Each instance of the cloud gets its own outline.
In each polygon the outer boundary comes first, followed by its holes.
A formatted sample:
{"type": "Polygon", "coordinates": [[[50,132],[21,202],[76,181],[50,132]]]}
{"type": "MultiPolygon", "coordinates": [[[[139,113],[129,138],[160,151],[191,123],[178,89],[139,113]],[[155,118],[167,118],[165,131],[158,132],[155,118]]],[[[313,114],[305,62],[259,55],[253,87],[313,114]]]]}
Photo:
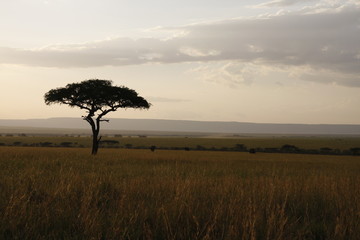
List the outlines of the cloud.
{"type": "MultiPolygon", "coordinates": [[[[318,72],[327,73],[318,76],[320,78],[334,74],[340,78],[333,80],[339,84],[350,86],[359,86],[360,78],[360,3],[356,1],[348,1],[342,4],[323,4],[305,8],[299,11],[244,19],[243,18],[189,25],[180,27],[166,28],[158,28],[158,31],[171,31],[178,34],[171,38],[166,39],[144,38],[137,39],[123,38],[116,38],[99,41],[68,45],[57,45],[49,46],[39,49],[17,49],[4,47],[0,48],[0,64],[20,64],[37,66],[67,68],[72,67],[118,66],[151,63],[211,62],[218,61],[238,62],[294,69],[311,69],[312,77],[306,78],[315,80],[318,72]]],[[[230,66],[226,66],[221,71],[223,76],[231,72],[235,77],[232,81],[248,82],[248,73],[229,70],[230,66]],[[247,75],[241,79],[240,75],[247,75]]],[[[284,3],[289,1],[277,1],[284,3]]]]}
{"type": "Polygon", "coordinates": [[[260,7],[282,7],[294,5],[300,3],[308,2],[311,1],[315,1],[313,0],[274,0],[260,4],[254,6],[255,8],[260,7]]]}
{"type": "Polygon", "coordinates": [[[351,87],[360,87],[360,77],[352,74],[340,73],[335,71],[314,69],[309,68],[306,70],[302,69],[299,67],[301,71],[297,70],[294,69],[293,73],[299,72],[298,73],[297,79],[308,81],[322,83],[328,83],[337,85],[341,85],[351,87]]]}
{"type": "Polygon", "coordinates": [[[183,54],[193,57],[198,57],[215,56],[220,55],[220,52],[216,50],[205,50],[196,49],[189,47],[183,47],[179,49],[179,51],[182,55],[183,54]]]}
{"type": "Polygon", "coordinates": [[[265,75],[267,71],[264,67],[250,63],[246,63],[235,61],[227,61],[225,62],[219,62],[215,63],[203,64],[200,66],[192,69],[188,72],[194,74],[198,78],[209,82],[222,84],[227,85],[231,87],[235,87],[241,84],[251,84],[256,76],[265,75]]]}

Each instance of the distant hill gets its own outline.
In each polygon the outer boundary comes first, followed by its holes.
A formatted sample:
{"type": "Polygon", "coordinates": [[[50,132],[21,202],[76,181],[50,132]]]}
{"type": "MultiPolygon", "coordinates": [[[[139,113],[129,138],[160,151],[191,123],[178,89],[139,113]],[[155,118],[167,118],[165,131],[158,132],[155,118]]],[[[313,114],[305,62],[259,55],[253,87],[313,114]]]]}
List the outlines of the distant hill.
{"type": "MultiPolygon", "coordinates": [[[[360,125],[346,125],[324,124],[281,124],[259,123],[235,122],[196,121],[178,120],[137,119],[124,119],[117,118],[113,119],[110,119],[110,123],[102,122],[102,129],[107,130],[142,131],[186,132],[210,133],[245,134],[316,134],[316,135],[320,134],[333,135],[337,134],[346,135],[360,135],[360,125]]],[[[81,129],[89,129],[89,124],[80,118],[51,118],[47,119],[8,120],[0,120],[0,127],[10,127],[14,128],[19,127],[46,128],[54,129],[55,130],[60,128],[81,129]]]]}

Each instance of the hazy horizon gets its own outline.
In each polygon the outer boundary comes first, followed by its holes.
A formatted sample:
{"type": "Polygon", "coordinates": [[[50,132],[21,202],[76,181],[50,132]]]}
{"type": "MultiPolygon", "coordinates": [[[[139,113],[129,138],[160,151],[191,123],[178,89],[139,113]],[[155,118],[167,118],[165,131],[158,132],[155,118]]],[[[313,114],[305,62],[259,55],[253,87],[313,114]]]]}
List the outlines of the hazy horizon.
{"type": "Polygon", "coordinates": [[[110,0],[99,1],[95,0],[18,0],[0,2],[0,31],[2,35],[0,42],[0,119],[45,119],[57,117],[81,117],[85,111],[63,105],[46,106],[43,97],[47,91],[72,83],[94,78],[112,80],[115,85],[123,85],[135,90],[154,105],[147,111],[122,110],[109,114],[107,118],[160,119],[178,120],[300,124],[360,124],[360,2],[356,0],[250,0],[241,1],[229,0],[222,1],[208,0],[172,2],[161,0],[148,1],[110,0]]]}
{"type": "MultiPolygon", "coordinates": [[[[111,121],[112,119],[135,120],[149,120],[170,121],[174,121],[197,122],[212,122],[235,123],[239,123],[262,124],[271,124],[278,125],[276,124],[291,125],[360,125],[360,122],[359,124],[343,123],[311,123],[289,122],[266,122],[244,121],[234,121],[228,120],[230,121],[223,120],[225,121],[217,120],[205,120],[183,119],[177,119],[155,118],[133,118],[125,116],[124,117],[118,116],[120,117],[111,117],[111,114],[109,118],[105,116],[105,119],[107,119],[111,121]]],[[[34,118],[0,118],[0,120],[7,121],[21,121],[44,120],[50,120],[55,119],[53,120],[62,119],[76,119],[80,121],[85,123],[86,128],[90,127],[89,126],[83,119],[82,117],[70,116],[71,117],[55,116],[54,117],[34,118]]],[[[101,125],[105,125],[110,123],[105,123],[101,125]]]]}
{"type": "MultiPolygon", "coordinates": [[[[261,123],[239,122],[194,121],[187,120],[143,119],[118,118],[111,118],[110,122],[102,124],[101,129],[107,131],[111,130],[118,131],[122,130],[127,131],[166,132],[218,133],[237,134],[290,134],[313,135],[360,135],[360,125],[352,125],[296,124],[283,124],[261,123]]],[[[85,129],[90,132],[89,124],[87,122],[77,118],[52,118],[48,119],[11,120],[4,120],[0,119],[0,127],[13,127],[18,128],[17,131],[24,131],[28,127],[51,131],[56,131],[56,129],[85,129]]]]}

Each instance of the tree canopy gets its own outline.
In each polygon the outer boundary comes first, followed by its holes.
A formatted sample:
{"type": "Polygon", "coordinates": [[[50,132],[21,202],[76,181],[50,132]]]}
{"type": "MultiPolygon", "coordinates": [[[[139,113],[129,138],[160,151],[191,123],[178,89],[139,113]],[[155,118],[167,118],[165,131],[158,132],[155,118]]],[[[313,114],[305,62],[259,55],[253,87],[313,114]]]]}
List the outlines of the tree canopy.
{"type": "Polygon", "coordinates": [[[98,136],[100,128],[100,121],[106,121],[101,119],[101,118],[110,112],[115,111],[120,108],[125,108],[148,109],[151,105],[143,97],[139,96],[137,92],[124,86],[113,86],[112,81],[108,80],[91,79],[76,83],[67,84],[66,87],[53,89],[45,94],[44,98],[47,105],[54,104],[65,104],[71,107],[78,107],[87,111],[87,115],[82,117],[92,126],[93,138],[93,154],[97,153],[98,146],[100,139],[98,136]]]}
{"type": "Polygon", "coordinates": [[[92,117],[98,110],[102,116],[112,111],[115,111],[119,108],[134,108],[147,109],[151,106],[145,99],[139,96],[136,91],[123,86],[112,86],[112,81],[108,80],[91,79],[77,83],[66,84],[66,87],[62,88],[53,89],[45,94],[45,103],[48,105],[56,103],[69,105],[71,107],[78,107],[87,110],[92,117]]]}

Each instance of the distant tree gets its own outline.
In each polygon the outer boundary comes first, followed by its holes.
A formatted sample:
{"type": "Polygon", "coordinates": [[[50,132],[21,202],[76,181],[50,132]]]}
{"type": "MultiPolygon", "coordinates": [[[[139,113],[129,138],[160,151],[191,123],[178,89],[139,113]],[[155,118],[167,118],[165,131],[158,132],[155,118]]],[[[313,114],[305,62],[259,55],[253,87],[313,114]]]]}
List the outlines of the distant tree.
{"type": "Polygon", "coordinates": [[[349,149],[352,154],[355,155],[360,155],[360,148],[358,147],[354,148],[351,148],[349,149]]]}
{"type": "Polygon", "coordinates": [[[91,125],[93,142],[92,147],[92,154],[96,156],[101,138],[99,137],[100,127],[100,122],[104,121],[109,122],[109,120],[102,119],[107,113],[115,111],[120,108],[127,108],[148,109],[151,105],[142,97],[138,96],[136,91],[123,86],[112,86],[112,81],[108,80],[91,79],[76,83],[69,84],[62,88],[53,89],[45,94],[44,98],[47,105],[58,103],[59,104],[64,104],[86,110],[87,115],[81,117],[91,125]]]}
{"type": "Polygon", "coordinates": [[[40,142],[38,145],[42,147],[49,147],[54,143],[50,142],[40,142]]]}
{"type": "Polygon", "coordinates": [[[247,147],[243,144],[236,144],[234,148],[235,150],[242,151],[246,151],[247,149],[247,147]]]}
{"type": "Polygon", "coordinates": [[[280,150],[283,152],[298,152],[299,150],[299,148],[293,145],[286,144],[282,146],[280,150]]]}
{"type": "Polygon", "coordinates": [[[252,148],[250,150],[249,148],[249,153],[254,154],[256,153],[256,149],[252,148]]]}
{"type": "Polygon", "coordinates": [[[125,148],[131,149],[133,146],[132,144],[125,144],[125,148]]]}
{"type": "Polygon", "coordinates": [[[119,141],[115,140],[102,140],[100,143],[100,144],[113,145],[119,144],[119,141]]]}
{"type": "Polygon", "coordinates": [[[70,142],[61,142],[60,145],[62,147],[72,147],[70,146],[74,143],[70,142]]]}
{"type": "Polygon", "coordinates": [[[12,144],[15,146],[20,146],[22,143],[23,142],[17,141],[12,144]]]}

